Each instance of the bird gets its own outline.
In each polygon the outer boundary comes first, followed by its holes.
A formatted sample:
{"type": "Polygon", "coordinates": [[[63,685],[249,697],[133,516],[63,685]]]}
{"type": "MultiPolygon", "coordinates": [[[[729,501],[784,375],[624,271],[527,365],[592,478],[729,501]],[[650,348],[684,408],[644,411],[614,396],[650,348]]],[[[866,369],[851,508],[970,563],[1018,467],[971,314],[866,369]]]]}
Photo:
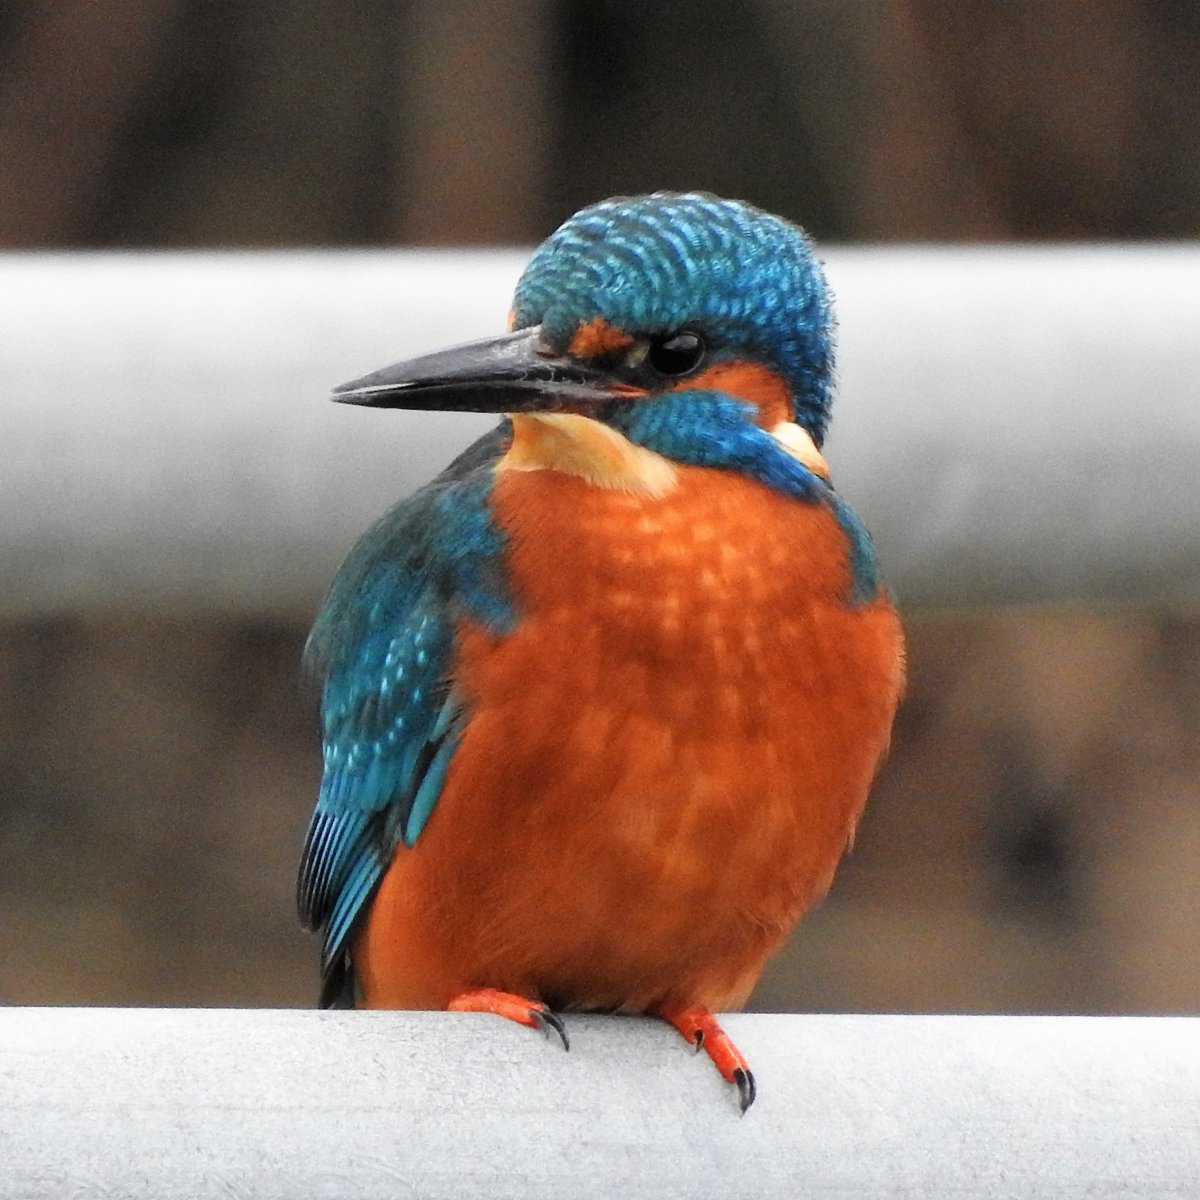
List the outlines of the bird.
{"type": "Polygon", "coordinates": [[[700,192],[658,192],[597,202],[572,215],[535,250],[517,285],[506,333],[398,363],[335,389],[335,400],[370,407],[495,413],[500,421],[431,482],[388,511],[359,541],[332,582],[305,649],[320,687],[324,774],[300,861],[297,901],[303,924],[322,935],[322,1006],[494,1013],[570,1043],[563,1012],[647,1013],[671,1024],[734,1085],[743,1114],[758,1094],[754,1074],[716,1015],[743,1007],[768,960],[830,885],[886,751],[904,677],[904,637],[866,529],[832,484],[822,451],[834,388],[834,303],[812,243],[799,226],[747,203],[700,192]]]}

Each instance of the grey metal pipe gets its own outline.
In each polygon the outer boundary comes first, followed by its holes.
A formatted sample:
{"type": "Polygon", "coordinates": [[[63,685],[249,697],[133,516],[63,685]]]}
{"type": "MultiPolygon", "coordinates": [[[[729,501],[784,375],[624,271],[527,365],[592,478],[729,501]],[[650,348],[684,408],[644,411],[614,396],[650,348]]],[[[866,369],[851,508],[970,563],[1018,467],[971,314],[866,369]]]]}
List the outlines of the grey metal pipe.
{"type": "MultiPolygon", "coordinates": [[[[383,508],[424,480],[489,423],[487,418],[346,410],[327,403],[328,387],[397,358],[500,329],[525,252],[354,252],[5,255],[0,321],[0,615],[121,607],[195,609],[278,614],[307,612],[353,539],[383,508]]],[[[1200,591],[1200,404],[1200,248],[1189,246],[832,248],[826,254],[841,317],[841,390],[829,452],[836,481],[875,531],[889,577],[904,604],[945,606],[1059,599],[1193,601],[1200,591]]]]}
{"type": "Polygon", "coordinates": [[[1129,1199],[1200,1196],[1200,1020],[1184,1018],[733,1016],[727,1026],[757,1071],[760,1099],[740,1120],[732,1090],[667,1027],[647,1019],[573,1018],[571,1052],[494,1017],[423,1013],[346,1013],[191,1010],[14,1009],[0,1013],[0,1194],[33,1200],[100,1195],[129,1199],[298,1197],[631,1198],[843,1197],[1035,1200],[1104,1195],[1129,1199]]]}

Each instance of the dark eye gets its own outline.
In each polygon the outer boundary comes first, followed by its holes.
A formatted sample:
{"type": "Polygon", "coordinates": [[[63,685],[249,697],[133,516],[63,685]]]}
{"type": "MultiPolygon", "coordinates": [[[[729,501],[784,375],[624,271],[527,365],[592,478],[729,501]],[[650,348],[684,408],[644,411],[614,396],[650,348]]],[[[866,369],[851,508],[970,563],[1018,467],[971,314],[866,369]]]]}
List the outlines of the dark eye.
{"type": "Polygon", "coordinates": [[[691,331],[680,331],[651,339],[646,360],[655,371],[664,376],[683,376],[695,370],[703,360],[706,352],[706,344],[701,336],[691,331]]]}

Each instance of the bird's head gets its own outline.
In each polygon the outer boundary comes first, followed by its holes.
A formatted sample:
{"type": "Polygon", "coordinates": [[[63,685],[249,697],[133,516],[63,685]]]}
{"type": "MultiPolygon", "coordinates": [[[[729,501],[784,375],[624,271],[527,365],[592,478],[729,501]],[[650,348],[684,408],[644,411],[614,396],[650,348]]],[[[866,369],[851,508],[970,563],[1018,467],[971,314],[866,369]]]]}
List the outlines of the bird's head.
{"type": "Polygon", "coordinates": [[[575,213],[536,250],[516,289],[509,334],[394,365],[337,389],[336,398],[353,403],[400,408],[571,415],[586,418],[670,459],[722,466],[720,455],[742,452],[715,444],[735,436],[738,426],[774,432],[803,460],[824,469],[818,451],[826,432],[832,388],[833,316],[827,284],[807,238],[796,226],[749,205],[698,193],[608,199],[575,213]]]}

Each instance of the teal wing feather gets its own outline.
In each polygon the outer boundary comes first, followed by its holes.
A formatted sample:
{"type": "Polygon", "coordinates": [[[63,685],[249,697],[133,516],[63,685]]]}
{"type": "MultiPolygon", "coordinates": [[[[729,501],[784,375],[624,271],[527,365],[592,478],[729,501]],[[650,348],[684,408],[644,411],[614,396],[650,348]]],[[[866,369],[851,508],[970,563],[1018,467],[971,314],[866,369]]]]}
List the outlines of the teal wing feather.
{"type": "Polygon", "coordinates": [[[322,677],[323,778],[301,858],[297,895],[300,918],[309,928],[324,930],[322,1004],[334,1003],[350,986],[347,952],[353,932],[391,860],[402,846],[413,846],[433,811],[465,722],[464,707],[450,680],[455,622],[467,616],[500,633],[510,628],[514,617],[503,573],[503,536],[492,521],[488,500],[495,461],[504,448],[504,426],[476,443],[432,483],[390,511],[360,541],[336,577],[311,633],[306,656],[322,677]]]}

